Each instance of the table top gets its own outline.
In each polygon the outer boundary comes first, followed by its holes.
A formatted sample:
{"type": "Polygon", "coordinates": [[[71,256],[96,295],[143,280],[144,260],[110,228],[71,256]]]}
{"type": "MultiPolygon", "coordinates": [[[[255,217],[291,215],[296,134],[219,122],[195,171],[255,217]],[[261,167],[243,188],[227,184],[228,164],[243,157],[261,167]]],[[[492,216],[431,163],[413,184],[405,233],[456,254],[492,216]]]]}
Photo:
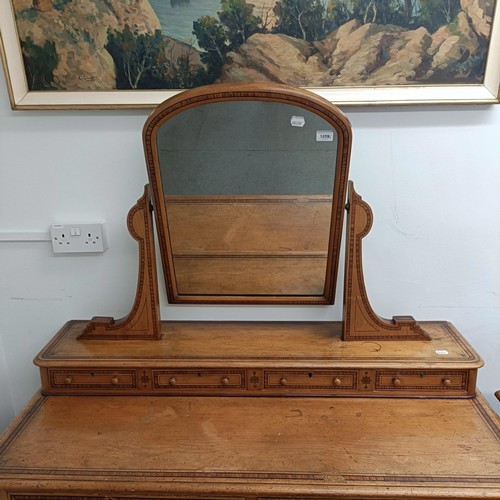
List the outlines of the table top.
{"type": "Polygon", "coordinates": [[[0,491],[29,490],[59,492],[69,488],[82,492],[141,492],[150,494],[173,493],[199,495],[243,495],[250,490],[254,496],[305,495],[321,496],[334,495],[401,498],[410,495],[414,498],[500,498],[500,420],[480,396],[464,400],[436,399],[297,398],[98,396],[59,396],[37,397],[3,436],[0,446],[0,491]]]}

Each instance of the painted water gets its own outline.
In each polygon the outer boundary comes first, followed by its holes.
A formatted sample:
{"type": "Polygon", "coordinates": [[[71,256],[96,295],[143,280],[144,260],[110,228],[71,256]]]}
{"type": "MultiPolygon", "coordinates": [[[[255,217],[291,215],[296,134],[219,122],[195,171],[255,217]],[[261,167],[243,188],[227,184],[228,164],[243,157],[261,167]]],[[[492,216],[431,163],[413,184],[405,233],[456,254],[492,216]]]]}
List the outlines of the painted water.
{"type": "MultiPolygon", "coordinates": [[[[187,43],[195,45],[196,37],[192,34],[193,28],[193,21],[205,15],[216,17],[216,12],[221,9],[220,0],[149,0],[152,7],[158,17],[164,34],[187,43]]],[[[272,17],[272,10],[277,0],[254,0],[247,2],[254,5],[254,14],[263,18],[267,18],[272,17]]]]}
{"type": "Polygon", "coordinates": [[[192,34],[193,28],[193,21],[205,15],[212,16],[216,15],[217,10],[220,10],[220,0],[149,0],[152,7],[158,17],[164,34],[190,44],[194,44],[197,38],[192,34]]]}

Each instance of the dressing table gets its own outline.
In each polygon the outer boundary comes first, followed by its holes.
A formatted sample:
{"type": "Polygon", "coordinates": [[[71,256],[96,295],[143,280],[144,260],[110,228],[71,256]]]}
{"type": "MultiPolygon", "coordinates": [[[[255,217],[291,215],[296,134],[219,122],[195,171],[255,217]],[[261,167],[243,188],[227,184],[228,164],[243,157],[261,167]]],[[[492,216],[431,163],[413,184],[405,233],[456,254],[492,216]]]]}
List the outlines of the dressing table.
{"type": "Polygon", "coordinates": [[[128,230],[138,245],[138,276],[136,298],[129,314],[121,319],[102,317],[69,321],[34,360],[41,373],[41,390],[4,434],[0,442],[0,500],[273,499],[500,499],[500,426],[498,417],[476,390],[476,375],[483,361],[452,324],[443,321],[419,322],[410,316],[379,317],[370,305],[363,278],[362,243],[373,223],[372,210],[347,180],[352,138],[349,121],[334,105],[310,92],[277,85],[212,85],[177,94],[156,108],[145,123],[143,135],[149,183],[128,216],[128,230]],[[159,250],[169,303],[181,304],[270,305],[332,305],[335,296],[342,237],[345,241],[343,320],[334,322],[174,321],[160,318],[156,246],[159,250]]]}

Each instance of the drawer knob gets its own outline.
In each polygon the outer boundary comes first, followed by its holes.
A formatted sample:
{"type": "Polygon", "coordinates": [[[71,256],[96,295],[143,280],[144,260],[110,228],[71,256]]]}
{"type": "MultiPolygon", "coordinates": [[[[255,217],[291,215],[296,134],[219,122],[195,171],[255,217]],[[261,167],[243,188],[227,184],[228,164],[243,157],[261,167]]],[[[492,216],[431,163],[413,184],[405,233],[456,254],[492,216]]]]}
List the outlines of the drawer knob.
{"type": "Polygon", "coordinates": [[[395,377],[392,380],[393,385],[396,387],[400,387],[402,384],[401,380],[399,378],[395,377]]]}
{"type": "Polygon", "coordinates": [[[341,379],[337,377],[336,377],[333,382],[334,385],[336,386],[340,386],[342,383],[341,379]]]}
{"type": "Polygon", "coordinates": [[[282,377],[280,380],[280,385],[285,386],[287,385],[287,382],[286,378],[282,377]]]}
{"type": "Polygon", "coordinates": [[[65,383],[67,384],[71,384],[73,380],[72,376],[68,375],[65,379],[65,383]]]}
{"type": "Polygon", "coordinates": [[[447,378],[443,378],[442,381],[443,385],[447,387],[451,385],[451,380],[447,378]]]}
{"type": "Polygon", "coordinates": [[[229,384],[229,379],[227,377],[223,377],[221,380],[222,385],[224,386],[228,386],[229,384]]]}
{"type": "Polygon", "coordinates": [[[175,377],[171,377],[169,380],[169,384],[170,386],[174,386],[178,383],[177,382],[175,377]]]}
{"type": "Polygon", "coordinates": [[[113,385],[117,385],[119,382],[119,378],[118,376],[114,376],[111,380],[111,382],[113,385]]]}

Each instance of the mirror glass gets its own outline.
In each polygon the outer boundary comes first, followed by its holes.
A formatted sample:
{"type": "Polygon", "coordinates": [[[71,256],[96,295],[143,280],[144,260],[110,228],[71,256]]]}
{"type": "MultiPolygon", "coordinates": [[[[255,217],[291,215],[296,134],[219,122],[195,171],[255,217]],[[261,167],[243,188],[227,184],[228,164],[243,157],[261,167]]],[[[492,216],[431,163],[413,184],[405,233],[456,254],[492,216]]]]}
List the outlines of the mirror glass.
{"type": "Polygon", "coordinates": [[[221,301],[272,302],[285,298],[294,302],[325,302],[325,290],[331,288],[332,225],[332,218],[340,217],[334,203],[339,155],[339,133],[336,125],[320,114],[297,104],[272,100],[231,98],[197,103],[162,120],[155,129],[153,153],[157,186],[154,205],[160,205],[160,222],[164,229],[166,260],[167,287],[171,302],[221,301]]]}

